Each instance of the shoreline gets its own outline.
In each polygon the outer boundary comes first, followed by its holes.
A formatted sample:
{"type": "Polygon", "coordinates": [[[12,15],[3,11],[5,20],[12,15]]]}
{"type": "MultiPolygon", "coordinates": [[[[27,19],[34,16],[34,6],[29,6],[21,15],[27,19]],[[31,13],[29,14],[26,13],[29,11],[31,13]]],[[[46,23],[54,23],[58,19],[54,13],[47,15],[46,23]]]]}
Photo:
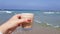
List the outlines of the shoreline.
{"type": "Polygon", "coordinates": [[[31,31],[21,31],[21,28],[20,27],[15,30],[12,34],[60,34],[60,28],[58,29],[57,29],[53,27],[48,26],[41,24],[35,23],[34,22],[33,27],[31,31]]]}

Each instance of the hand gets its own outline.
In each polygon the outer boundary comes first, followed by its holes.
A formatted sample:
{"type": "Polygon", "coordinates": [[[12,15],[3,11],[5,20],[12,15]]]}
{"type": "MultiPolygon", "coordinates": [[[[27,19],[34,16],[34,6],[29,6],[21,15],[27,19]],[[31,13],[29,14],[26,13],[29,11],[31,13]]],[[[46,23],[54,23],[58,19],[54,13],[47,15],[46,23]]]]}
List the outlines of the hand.
{"type": "Polygon", "coordinates": [[[0,31],[4,33],[2,34],[9,34],[13,32],[17,27],[22,26],[20,25],[24,22],[28,22],[28,19],[21,19],[21,14],[16,14],[18,15],[15,15],[5,23],[4,24],[0,26],[0,31]]]}

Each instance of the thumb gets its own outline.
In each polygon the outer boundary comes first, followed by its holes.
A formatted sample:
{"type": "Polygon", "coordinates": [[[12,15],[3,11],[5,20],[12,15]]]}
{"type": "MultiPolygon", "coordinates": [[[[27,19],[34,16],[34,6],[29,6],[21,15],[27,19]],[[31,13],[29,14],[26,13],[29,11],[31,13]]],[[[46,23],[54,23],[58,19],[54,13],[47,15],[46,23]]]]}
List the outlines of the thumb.
{"type": "Polygon", "coordinates": [[[18,25],[20,22],[20,24],[26,21],[25,19],[19,19],[18,21],[18,25]]]}
{"type": "Polygon", "coordinates": [[[17,26],[20,26],[24,21],[25,23],[25,19],[19,19],[17,23],[17,26]]]}
{"type": "Polygon", "coordinates": [[[19,26],[23,23],[29,23],[30,21],[29,20],[31,19],[21,19],[19,20],[18,21],[18,26],[19,26]]]}

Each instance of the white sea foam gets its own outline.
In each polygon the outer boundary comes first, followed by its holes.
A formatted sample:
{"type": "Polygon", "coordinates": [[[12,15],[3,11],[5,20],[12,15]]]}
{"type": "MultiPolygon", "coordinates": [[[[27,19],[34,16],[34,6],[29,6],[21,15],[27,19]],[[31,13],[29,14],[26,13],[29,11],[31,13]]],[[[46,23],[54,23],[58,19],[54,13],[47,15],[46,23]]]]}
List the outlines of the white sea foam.
{"type": "Polygon", "coordinates": [[[35,20],[35,22],[40,23],[41,23],[41,21],[35,20]]]}
{"type": "Polygon", "coordinates": [[[12,13],[12,11],[6,11],[6,13],[12,13]]]}
{"type": "MultiPolygon", "coordinates": [[[[60,26],[55,26],[52,24],[46,23],[47,26],[49,26],[49,25],[55,28],[56,28],[60,27],[60,26]]],[[[43,23],[40,21],[35,20],[35,22],[39,23],[43,23]]]]}
{"type": "Polygon", "coordinates": [[[60,26],[57,25],[55,26],[51,24],[47,23],[46,24],[54,27],[55,28],[59,28],[60,26]]]}
{"type": "Polygon", "coordinates": [[[43,14],[55,14],[55,12],[43,12],[43,14]]]}
{"type": "Polygon", "coordinates": [[[0,13],[12,13],[14,11],[0,11],[0,13]]]}
{"type": "Polygon", "coordinates": [[[55,28],[59,28],[60,26],[56,25],[58,26],[54,26],[55,28]]]}
{"type": "Polygon", "coordinates": [[[52,24],[46,23],[48,25],[52,26],[52,24]]]}

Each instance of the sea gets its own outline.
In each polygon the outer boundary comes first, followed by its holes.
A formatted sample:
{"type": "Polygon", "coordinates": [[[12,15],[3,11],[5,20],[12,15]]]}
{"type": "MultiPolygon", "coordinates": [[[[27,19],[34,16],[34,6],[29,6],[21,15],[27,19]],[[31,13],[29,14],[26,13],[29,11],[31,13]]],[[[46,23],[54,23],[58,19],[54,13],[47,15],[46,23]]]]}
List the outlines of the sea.
{"type": "Polygon", "coordinates": [[[34,15],[34,22],[41,24],[42,23],[46,23],[46,25],[52,25],[50,26],[60,27],[60,11],[56,11],[52,10],[54,11],[48,10],[0,10],[0,25],[1,25],[7,21],[14,15],[24,13],[33,13],[34,15]]]}

